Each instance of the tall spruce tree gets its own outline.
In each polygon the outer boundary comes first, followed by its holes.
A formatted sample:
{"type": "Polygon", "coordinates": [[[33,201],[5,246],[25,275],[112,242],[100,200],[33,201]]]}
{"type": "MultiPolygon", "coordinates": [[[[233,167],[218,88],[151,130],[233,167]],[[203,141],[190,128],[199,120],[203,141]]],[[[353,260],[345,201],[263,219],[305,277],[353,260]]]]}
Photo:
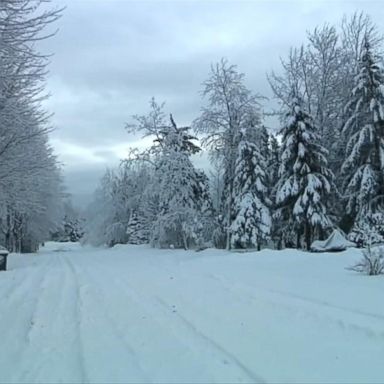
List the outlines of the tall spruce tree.
{"type": "Polygon", "coordinates": [[[332,172],[328,169],[326,157],[327,151],[321,145],[314,122],[310,115],[303,111],[300,99],[294,94],[291,109],[286,116],[287,124],[282,130],[281,161],[276,197],[277,215],[284,223],[282,236],[286,244],[293,241],[287,238],[287,234],[293,231],[296,236],[296,246],[301,247],[302,236],[304,235],[306,248],[309,249],[312,241],[315,237],[321,236],[323,230],[332,225],[327,212],[326,199],[330,194],[333,176],[332,172]]]}
{"type": "MultiPolygon", "coordinates": [[[[276,194],[277,190],[277,186],[279,178],[280,156],[280,146],[276,136],[271,134],[269,137],[269,151],[267,161],[267,171],[266,171],[268,191],[268,195],[271,201],[271,212],[274,212],[275,208],[276,194]]],[[[276,220],[272,214],[271,237],[278,249],[282,248],[279,233],[280,224],[280,220],[276,220]]]]}
{"type": "Polygon", "coordinates": [[[344,190],[346,198],[346,212],[349,217],[349,221],[351,228],[351,239],[365,244],[373,236],[362,229],[369,227],[371,232],[375,233],[374,238],[380,241],[384,240],[384,233],[382,223],[384,219],[384,119],[384,72],[381,66],[382,58],[373,49],[368,36],[366,36],[359,64],[359,72],[355,79],[355,86],[352,92],[352,97],[346,108],[349,113],[349,118],[343,128],[343,132],[348,139],[346,150],[346,158],[342,166],[342,174],[344,178],[344,190]]]}
{"type": "Polygon", "coordinates": [[[258,147],[256,143],[252,141],[254,128],[242,132],[242,138],[239,144],[238,155],[236,161],[235,175],[233,192],[234,196],[233,212],[231,228],[231,239],[233,248],[253,248],[257,247],[260,251],[262,241],[267,239],[271,228],[271,221],[270,212],[267,199],[267,193],[266,160],[262,153],[262,146],[258,147]]]}

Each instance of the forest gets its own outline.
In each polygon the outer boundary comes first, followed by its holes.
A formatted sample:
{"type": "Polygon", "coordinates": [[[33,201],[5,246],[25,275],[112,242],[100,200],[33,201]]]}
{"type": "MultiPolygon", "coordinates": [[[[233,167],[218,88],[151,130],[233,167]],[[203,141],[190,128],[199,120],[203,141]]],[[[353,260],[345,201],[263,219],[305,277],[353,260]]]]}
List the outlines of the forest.
{"type": "Polygon", "coordinates": [[[289,56],[281,59],[281,68],[267,75],[276,100],[269,100],[246,86],[246,76],[225,58],[212,65],[208,76],[201,89],[201,109],[189,126],[180,127],[173,116],[166,111],[166,104],[151,98],[147,115],[134,115],[126,125],[127,131],[152,140],[152,145],[143,151],[133,148],[118,168],[106,172],[88,210],[84,241],[95,245],[125,243],[138,244],[147,243],[160,248],[202,249],[208,247],[231,249],[260,249],[264,247],[309,249],[313,241],[325,238],[336,228],[359,246],[383,242],[384,134],[384,80],[382,48],[382,37],[369,17],[361,12],[342,19],[338,26],[326,24],[307,33],[307,41],[300,46],[291,48],[289,56]],[[196,169],[193,159],[201,152],[209,154],[210,164],[206,169],[196,169]],[[266,119],[275,122],[275,126],[266,126],[266,119]]]}
{"type": "Polygon", "coordinates": [[[209,247],[232,249],[290,248],[309,249],[313,241],[325,238],[336,228],[360,247],[383,241],[384,145],[384,105],[383,38],[369,16],[360,12],[345,16],[338,25],[325,24],[310,31],[301,46],[291,48],[288,56],[281,58],[281,67],[266,74],[274,96],[272,101],[247,86],[246,76],[226,57],[212,65],[205,81],[201,86],[201,108],[188,126],[178,126],[176,116],[166,110],[166,103],[150,98],[148,114],[134,116],[124,125],[127,131],[152,142],[144,151],[133,147],[117,168],[107,170],[82,220],[71,204],[62,179],[62,165],[49,144],[49,134],[52,129],[49,112],[42,107],[49,56],[38,51],[36,42],[53,37],[55,20],[61,17],[63,9],[40,8],[44,2],[9,0],[1,2],[0,15],[1,30],[0,169],[0,234],[2,242],[9,251],[34,252],[44,241],[63,238],[95,245],[136,244],[148,243],[157,248],[203,249],[209,247]],[[202,154],[210,159],[205,169],[197,169],[194,159],[202,154]]]}

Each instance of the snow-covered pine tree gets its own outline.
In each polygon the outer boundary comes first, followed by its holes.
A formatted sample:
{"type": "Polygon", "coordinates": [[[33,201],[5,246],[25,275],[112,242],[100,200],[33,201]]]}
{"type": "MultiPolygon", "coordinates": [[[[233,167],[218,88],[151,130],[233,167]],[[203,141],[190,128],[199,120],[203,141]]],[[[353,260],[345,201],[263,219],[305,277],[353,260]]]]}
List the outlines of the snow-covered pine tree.
{"type": "Polygon", "coordinates": [[[268,184],[270,191],[270,196],[273,202],[276,191],[276,186],[279,178],[280,156],[280,146],[276,136],[271,134],[269,137],[269,150],[267,158],[267,176],[268,184]]]}
{"type": "Polygon", "coordinates": [[[196,199],[196,203],[198,214],[198,219],[195,226],[196,240],[198,247],[204,247],[208,243],[212,244],[212,234],[215,226],[214,219],[214,211],[213,204],[210,191],[209,179],[203,170],[195,170],[195,179],[194,188],[196,199]]]}
{"type": "Polygon", "coordinates": [[[254,127],[255,134],[254,136],[255,138],[254,143],[258,146],[260,154],[267,163],[267,161],[270,155],[270,147],[269,143],[270,139],[270,135],[266,126],[262,125],[259,125],[254,127]]]}
{"type": "Polygon", "coordinates": [[[239,144],[238,153],[236,163],[234,184],[233,191],[234,196],[233,213],[231,228],[231,240],[233,248],[253,248],[257,247],[260,251],[262,241],[266,240],[270,233],[271,225],[271,219],[267,194],[266,161],[261,152],[262,146],[258,147],[256,143],[252,140],[255,128],[242,131],[242,138],[239,144]]]}
{"type": "Polygon", "coordinates": [[[277,248],[281,250],[281,243],[279,234],[280,232],[280,220],[275,220],[273,213],[275,209],[276,194],[279,177],[280,157],[280,146],[278,141],[275,135],[271,134],[269,138],[269,151],[267,161],[267,171],[266,171],[268,191],[268,196],[271,201],[271,205],[270,207],[272,215],[271,237],[277,248]]]}
{"type": "Polygon", "coordinates": [[[165,247],[189,248],[193,245],[199,245],[198,230],[199,221],[209,210],[211,203],[206,201],[208,184],[200,172],[196,171],[190,159],[190,154],[195,153],[198,147],[190,141],[194,138],[189,135],[187,128],[177,128],[171,116],[171,123],[166,132],[162,133],[161,138],[162,150],[155,173],[155,181],[159,204],[159,211],[156,218],[151,236],[151,242],[154,246],[165,247]]]}
{"type": "Polygon", "coordinates": [[[79,219],[77,218],[72,218],[65,215],[64,219],[63,220],[63,236],[57,240],[62,241],[78,242],[82,237],[84,233],[81,227],[81,223],[79,219]]]}
{"type": "Polygon", "coordinates": [[[203,170],[195,169],[195,178],[196,182],[195,183],[194,188],[198,209],[201,214],[208,216],[212,216],[213,212],[213,206],[210,192],[209,179],[203,170]]]}
{"type": "Polygon", "coordinates": [[[346,212],[349,217],[351,230],[350,239],[365,244],[372,235],[360,230],[368,224],[378,241],[384,241],[383,227],[381,224],[384,220],[384,84],[384,72],[381,64],[383,59],[373,50],[368,34],[365,39],[359,66],[359,72],[355,79],[355,86],[352,92],[352,97],[346,108],[350,114],[349,118],[343,128],[343,132],[348,138],[346,150],[347,155],[342,167],[346,200],[346,212]]]}
{"type": "Polygon", "coordinates": [[[212,203],[209,194],[208,180],[203,173],[195,169],[190,159],[191,155],[198,153],[202,149],[195,143],[197,139],[189,133],[189,127],[177,127],[172,115],[167,123],[163,109],[164,103],[159,105],[153,98],[150,104],[150,113],[145,116],[134,116],[135,123],[127,125],[128,131],[133,132],[141,131],[144,137],[153,137],[153,145],[143,152],[134,151],[132,161],[140,161],[149,163],[153,169],[153,176],[144,191],[140,200],[139,209],[145,216],[144,220],[148,230],[151,244],[157,247],[181,247],[200,246],[202,240],[209,236],[211,231],[209,227],[212,213],[212,203]]]}
{"type": "Polygon", "coordinates": [[[188,249],[192,237],[189,229],[193,226],[196,215],[197,217],[195,196],[193,188],[195,174],[192,163],[186,153],[169,149],[162,157],[154,179],[158,181],[159,201],[159,212],[153,228],[151,242],[155,247],[170,247],[183,248],[188,249]]]}
{"type": "MultiPolygon", "coordinates": [[[[301,240],[304,233],[306,247],[308,250],[313,239],[321,236],[323,230],[329,228],[332,224],[327,213],[326,200],[331,191],[333,176],[332,172],[328,169],[326,157],[327,150],[320,145],[320,141],[312,118],[302,108],[300,100],[295,94],[292,99],[291,109],[286,116],[286,126],[282,129],[281,162],[276,197],[277,210],[276,215],[284,224],[282,236],[287,244],[286,234],[293,231],[296,236],[296,246],[301,248],[301,240]]],[[[292,243],[292,238],[287,240],[292,243]]]]}
{"type": "Polygon", "coordinates": [[[127,226],[127,231],[126,231],[128,239],[127,240],[128,244],[144,244],[148,242],[148,235],[147,231],[143,222],[140,218],[142,214],[137,214],[136,212],[132,212],[127,226]]]}

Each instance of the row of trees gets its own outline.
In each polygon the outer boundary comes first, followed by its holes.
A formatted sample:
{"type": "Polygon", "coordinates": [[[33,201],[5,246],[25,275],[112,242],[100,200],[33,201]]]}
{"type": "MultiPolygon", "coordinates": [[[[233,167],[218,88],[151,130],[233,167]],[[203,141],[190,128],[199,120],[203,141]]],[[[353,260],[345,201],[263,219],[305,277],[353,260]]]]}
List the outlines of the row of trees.
{"type": "Polygon", "coordinates": [[[0,241],[11,251],[33,251],[37,249],[39,242],[46,240],[60,215],[60,198],[62,194],[61,179],[57,160],[48,144],[49,116],[41,106],[44,97],[43,93],[48,57],[37,51],[36,42],[51,36],[46,29],[60,17],[60,10],[48,10],[41,0],[1,0],[0,5],[0,241]]]}
{"type": "Polygon", "coordinates": [[[150,242],[156,247],[200,247],[212,240],[217,247],[236,248],[259,248],[270,240],[279,248],[289,246],[308,249],[313,240],[325,237],[333,227],[339,227],[349,234],[351,239],[361,244],[384,240],[383,214],[384,162],[384,73],[382,68],[381,39],[370,19],[361,13],[343,20],[339,28],[327,25],[308,34],[307,43],[291,50],[287,60],[282,60],[282,73],[270,73],[269,81],[280,106],[276,113],[282,127],[273,135],[263,124],[262,97],[255,94],[245,86],[243,74],[225,60],[213,66],[208,80],[204,82],[202,95],[206,103],[192,127],[209,153],[215,174],[210,178],[194,167],[190,158],[201,150],[187,127],[178,128],[172,117],[166,120],[162,106],[151,100],[151,113],[146,116],[136,116],[134,124],[128,125],[128,130],[153,137],[153,145],[144,152],[133,151],[117,172],[108,172],[96,194],[87,235],[91,242],[93,237],[100,243],[129,242],[133,243],[150,242]]]}

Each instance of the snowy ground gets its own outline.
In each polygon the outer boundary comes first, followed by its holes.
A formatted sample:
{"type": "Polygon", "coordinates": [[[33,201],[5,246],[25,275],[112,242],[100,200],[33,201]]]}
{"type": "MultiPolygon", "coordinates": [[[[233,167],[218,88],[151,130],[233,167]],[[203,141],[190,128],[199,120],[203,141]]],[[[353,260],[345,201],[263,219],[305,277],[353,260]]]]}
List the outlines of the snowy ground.
{"type": "Polygon", "coordinates": [[[309,254],[291,251],[263,251],[259,253],[237,254],[213,250],[201,252],[159,251],[143,246],[118,246],[109,250],[51,243],[37,255],[10,255],[8,272],[0,272],[0,382],[290,382],[384,382],[384,277],[366,277],[344,269],[359,257],[359,251],[353,250],[340,254],[309,254]]]}

